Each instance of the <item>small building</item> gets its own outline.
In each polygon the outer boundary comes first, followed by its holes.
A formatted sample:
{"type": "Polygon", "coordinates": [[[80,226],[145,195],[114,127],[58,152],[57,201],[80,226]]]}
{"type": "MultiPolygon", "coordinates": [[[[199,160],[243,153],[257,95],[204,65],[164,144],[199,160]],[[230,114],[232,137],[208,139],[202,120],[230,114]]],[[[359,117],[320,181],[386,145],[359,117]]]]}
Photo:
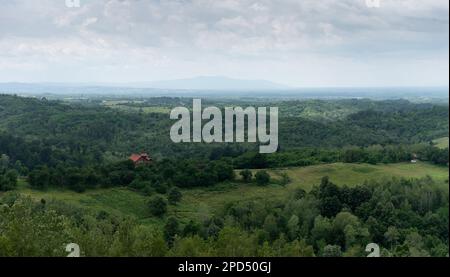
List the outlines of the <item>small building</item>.
{"type": "Polygon", "coordinates": [[[412,157],[411,163],[417,163],[418,162],[418,158],[417,154],[413,154],[412,157]]]}
{"type": "Polygon", "coordinates": [[[142,165],[149,164],[152,162],[152,158],[147,154],[145,153],[141,153],[143,154],[132,154],[130,157],[130,159],[135,165],[136,166],[142,165]]]}

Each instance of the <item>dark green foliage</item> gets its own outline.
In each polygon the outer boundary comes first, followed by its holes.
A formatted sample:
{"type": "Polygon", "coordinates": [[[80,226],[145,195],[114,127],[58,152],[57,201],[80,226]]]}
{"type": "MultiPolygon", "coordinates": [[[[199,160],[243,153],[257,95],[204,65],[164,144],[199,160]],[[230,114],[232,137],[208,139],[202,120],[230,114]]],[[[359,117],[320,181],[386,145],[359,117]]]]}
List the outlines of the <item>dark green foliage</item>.
{"type": "Polygon", "coordinates": [[[261,170],[263,171],[258,171],[255,175],[255,179],[257,184],[261,186],[264,186],[269,184],[271,179],[269,173],[268,175],[267,171],[261,170]]]}
{"type": "Polygon", "coordinates": [[[148,204],[149,209],[151,214],[155,216],[160,217],[164,215],[167,211],[167,203],[165,199],[163,197],[159,196],[153,196],[153,197],[149,199],[148,204]]]}
{"type": "Polygon", "coordinates": [[[43,189],[50,185],[50,173],[48,168],[44,166],[42,168],[31,171],[28,177],[28,181],[30,185],[30,186],[36,189],[43,189]]]}
{"type": "Polygon", "coordinates": [[[342,208],[342,204],[340,200],[340,190],[338,186],[330,182],[328,177],[323,177],[319,188],[317,197],[321,200],[320,208],[321,214],[326,217],[332,217],[336,216],[336,214],[340,212],[342,208]]]}
{"type": "Polygon", "coordinates": [[[300,188],[296,188],[298,189],[295,189],[293,196],[294,196],[294,199],[299,200],[305,197],[306,195],[306,191],[300,188]]]}
{"type": "Polygon", "coordinates": [[[168,200],[170,204],[174,205],[181,201],[182,197],[182,193],[181,192],[178,188],[175,187],[171,189],[168,194],[168,200]]]}
{"type": "Polygon", "coordinates": [[[253,177],[253,173],[249,170],[247,169],[245,170],[244,170],[239,173],[241,176],[243,181],[247,183],[250,183],[251,182],[253,177]]]}
{"type": "MultiPolygon", "coordinates": [[[[61,102],[0,95],[1,130],[10,130],[11,133],[0,135],[0,152],[8,155],[14,164],[18,159],[30,169],[38,165],[56,166],[58,162],[63,161],[75,166],[98,163],[104,161],[106,151],[113,151],[117,158],[127,157],[132,153],[144,149],[155,157],[200,158],[218,160],[224,157],[236,157],[256,148],[247,144],[225,145],[172,144],[168,135],[172,122],[166,114],[154,113],[124,112],[96,105],[71,105],[61,102]]],[[[341,100],[337,101],[285,101],[276,103],[280,108],[280,147],[282,151],[302,147],[343,147],[351,145],[361,147],[366,147],[371,145],[410,144],[430,141],[436,138],[448,136],[448,105],[414,104],[404,100],[394,101],[341,100]],[[307,110],[315,110],[327,116],[304,116],[307,110]],[[326,114],[343,113],[336,116],[326,114]]],[[[268,155],[243,156],[243,164],[260,169],[269,166],[268,155]]],[[[174,98],[168,101],[156,98],[145,102],[150,108],[158,104],[171,109],[181,102],[190,105],[191,99],[180,99],[174,98]]],[[[219,101],[205,101],[212,105],[230,106],[219,101]]],[[[234,104],[241,106],[247,104],[236,99],[234,104]]]]}
{"type": "Polygon", "coordinates": [[[13,190],[16,188],[17,184],[18,173],[14,170],[8,170],[3,173],[0,172],[0,191],[8,191],[13,190]]]}
{"type": "Polygon", "coordinates": [[[234,169],[231,163],[226,161],[219,161],[214,163],[214,172],[216,172],[217,176],[217,181],[220,182],[232,180],[235,178],[234,171],[234,169]]]}
{"type": "Polygon", "coordinates": [[[342,205],[338,197],[339,196],[329,196],[331,197],[326,197],[321,199],[321,203],[320,208],[321,214],[327,217],[333,217],[337,215],[337,213],[341,211],[342,207],[342,205]]]}
{"type": "Polygon", "coordinates": [[[187,236],[192,236],[200,234],[202,227],[201,225],[197,223],[192,220],[191,220],[184,226],[183,230],[182,235],[186,237],[187,236]]]}
{"type": "Polygon", "coordinates": [[[63,187],[80,192],[90,188],[103,187],[108,187],[127,186],[150,195],[154,193],[166,194],[173,183],[182,188],[193,187],[204,187],[213,185],[221,182],[234,180],[234,170],[230,162],[222,161],[214,161],[184,160],[180,161],[170,160],[164,160],[148,166],[134,167],[133,163],[129,161],[80,168],[72,167],[65,167],[60,165],[55,168],[49,168],[46,166],[38,167],[30,172],[28,179],[31,186],[38,189],[43,189],[47,187],[63,187]]]}
{"type": "Polygon", "coordinates": [[[179,224],[178,220],[174,217],[169,217],[164,227],[164,234],[166,241],[170,244],[168,245],[172,245],[176,235],[179,234],[180,230],[179,224]]]}
{"type": "MultiPolygon", "coordinates": [[[[439,165],[447,165],[449,160],[448,149],[442,149],[426,144],[418,144],[416,145],[387,145],[385,146],[377,145],[366,147],[324,148],[301,148],[290,149],[271,154],[266,159],[266,168],[290,167],[297,166],[305,166],[326,163],[344,162],[347,163],[367,163],[372,164],[387,163],[410,162],[414,155],[418,156],[419,160],[426,161],[439,165]]],[[[245,154],[234,158],[233,163],[235,167],[243,169],[250,168],[256,169],[260,167],[253,163],[251,157],[259,155],[257,152],[249,152],[245,154]]]]}

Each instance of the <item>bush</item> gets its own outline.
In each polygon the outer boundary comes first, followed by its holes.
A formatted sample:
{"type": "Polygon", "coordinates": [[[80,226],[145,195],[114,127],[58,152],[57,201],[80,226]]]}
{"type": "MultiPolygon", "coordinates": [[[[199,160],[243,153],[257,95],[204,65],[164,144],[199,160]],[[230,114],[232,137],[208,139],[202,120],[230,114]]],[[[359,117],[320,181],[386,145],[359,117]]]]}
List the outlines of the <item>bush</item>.
{"type": "Polygon", "coordinates": [[[152,215],[159,217],[163,216],[167,211],[167,203],[165,199],[160,196],[153,196],[148,202],[148,206],[152,215]]]}
{"type": "Polygon", "coordinates": [[[253,177],[253,175],[251,171],[247,169],[242,171],[241,170],[240,174],[242,178],[243,181],[247,183],[251,182],[253,177]]]}
{"type": "Polygon", "coordinates": [[[6,191],[13,190],[15,189],[17,185],[17,181],[18,175],[16,171],[14,170],[10,170],[5,173],[6,174],[0,175],[0,191],[6,191]]]}
{"type": "Polygon", "coordinates": [[[171,245],[173,242],[175,237],[179,232],[179,225],[178,220],[174,217],[169,217],[164,227],[164,236],[167,242],[171,245]]]}
{"type": "Polygon", "coordinates": [[[158,193],[163,194],[167,193],[167,189],[168,189],[167,185],[161,182],[157,181],[151,183],[151,187],[158,193]]]}
{"type": "Polygon", "coordinates": [[[263,186],[268,185],[270,182],[270,175],[265,171],[260,171],[255,174],[255,178],[258,185],[263,186]]]}
{"type": "Polygon", "coordinates": [[[296,188],[298,189],[295,189],[293,195],[294,195],[294,199],[297,200],[304,198],[306,195],[307,194],[306,191],[300,188],[296,188]]]}
{"type": "Polygon", "coordinates": [[[182,193],[181,192],[178,188],[174,187],[169,192],[168,196],[168,200],[170,204],[174,205],[181,201],[182,197],[182,193]]]}

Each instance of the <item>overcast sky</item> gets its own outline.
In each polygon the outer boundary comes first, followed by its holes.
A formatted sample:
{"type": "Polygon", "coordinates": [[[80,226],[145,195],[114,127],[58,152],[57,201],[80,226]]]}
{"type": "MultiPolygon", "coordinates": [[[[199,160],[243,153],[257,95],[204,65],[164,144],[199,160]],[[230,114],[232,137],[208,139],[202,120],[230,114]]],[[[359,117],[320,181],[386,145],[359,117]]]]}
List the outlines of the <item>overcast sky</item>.
{"type": "Polygon", "coordinates": [[[192,0],[81,0],[80,8],[68,8],[64,0],[0,0],[0,82],[128,82],[161,80],[216,75],[248,79],[263,79],[298,87],[325,86],[448,86],[449,62],[449,0],[381,0],[380,8],[368,8],[365,0],[192,0]]]}

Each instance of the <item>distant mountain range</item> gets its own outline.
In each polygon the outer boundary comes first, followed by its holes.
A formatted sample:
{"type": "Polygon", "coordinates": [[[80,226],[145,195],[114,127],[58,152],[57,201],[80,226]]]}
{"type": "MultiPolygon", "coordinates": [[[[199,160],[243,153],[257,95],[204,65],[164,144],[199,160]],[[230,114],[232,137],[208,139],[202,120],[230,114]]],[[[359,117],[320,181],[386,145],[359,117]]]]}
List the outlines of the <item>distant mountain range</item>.
{"type": "Polygon", "coordinates": [[[36,88],[36,86],[53,90],[58,87],[61,88],[98,88],[102,87],[125,88],[157,89],[172,90],[185,90],[208,91],[262,91],[285,90],[293,89],[285,85],[280,84],[265,80],[249,80],[239,79],[217,76],[204,76],[202,77],[198,77],[186,79],[166,80],[161,81],[141,82],[117,83],[60,83],[56,82],[38,83],[0,83],[0,88],[8,88],[14,90],[26,89],[25,90],[36,88]]]}
{"type": "Polygon", "coordinates": [[[128,86],[135,87],[139,87],[160,89],[193,90],[224,90],[228,91],[233,90],[245,91],[246,90],[256,91],[267,90],[286,90],[291,88],[285,85],[280,84],[265,80],[252,80],[236,79],[219,76],[204,76],[193,78],[161,81],[137,83],[132,83],[128,86]]]}

